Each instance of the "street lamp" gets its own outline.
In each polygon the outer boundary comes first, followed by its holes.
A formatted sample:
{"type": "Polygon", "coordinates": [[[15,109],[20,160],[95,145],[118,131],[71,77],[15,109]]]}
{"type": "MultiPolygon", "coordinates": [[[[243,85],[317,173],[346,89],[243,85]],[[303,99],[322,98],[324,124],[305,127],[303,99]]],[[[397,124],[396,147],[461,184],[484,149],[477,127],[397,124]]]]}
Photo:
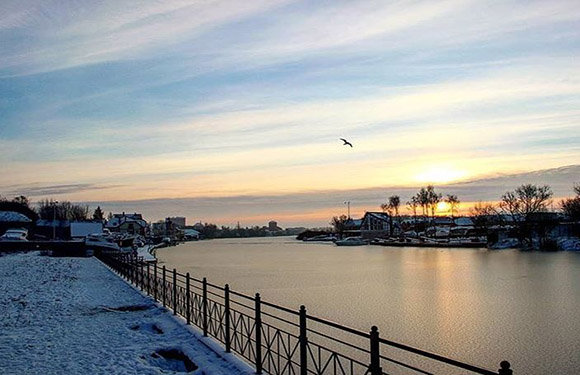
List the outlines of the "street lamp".
{"type": "Polygon", "coordinates": [[[52,202],[53,212],[53,241],[57,240],[56,239],[56,205],[60,202],[56,201],[54,201],[52,202]]]}
{"type": "Polygon", "coordinates": [[[344,204],[348,204],[347,205],[348,219],[350,219],[350,201],[345,201],[344,204]]]}

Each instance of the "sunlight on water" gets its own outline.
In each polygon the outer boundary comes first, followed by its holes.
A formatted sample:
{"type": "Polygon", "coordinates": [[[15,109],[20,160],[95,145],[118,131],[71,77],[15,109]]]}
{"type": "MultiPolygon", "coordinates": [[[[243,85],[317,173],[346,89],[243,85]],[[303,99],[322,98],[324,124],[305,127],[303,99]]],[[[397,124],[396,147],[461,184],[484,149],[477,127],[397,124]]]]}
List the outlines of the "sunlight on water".
{"type": "Polygon", "coordinates": [[[515,250],[495,251],[464,249],[444,249],[392,248],[375,246],[337,247],[330,243],[306,243],[286,237],[276,238],[216,240],[186,243],[177,247],[157,250],[163,265],[221,284],[229,283],[233,289],[250,294],[260,292],[263,299],[292,308],[305,304],[310,314],[328,318],[367,332],[373,324],[378,326],[382,337],[495,370],[501,360],[509,359],[516,374],[580,374],[580,253],[523,253],[515,250]]]}

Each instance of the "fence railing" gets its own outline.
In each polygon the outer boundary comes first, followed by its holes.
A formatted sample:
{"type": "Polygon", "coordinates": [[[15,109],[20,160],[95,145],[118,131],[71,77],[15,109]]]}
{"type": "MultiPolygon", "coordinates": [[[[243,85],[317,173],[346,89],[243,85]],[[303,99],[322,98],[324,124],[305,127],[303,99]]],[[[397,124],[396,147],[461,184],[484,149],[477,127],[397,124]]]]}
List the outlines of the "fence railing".
{"type": "Polygon", "coordinates": [[[364,332],[324,319],[309,315],[303,305],[297,311],[262,300],[259,293],[250,296],[231,290],[227,284],[223,287],[209,283],[206,278],[200,279],[168,269],[129,254],[117,252],[102,252],[98,257],[121,276],[161,303],[175,314],[182,316],[187,322],[200,328],[205,336],[210,336],[222,343],[226,352],[235,352],[254,365],[257,374],[288,375],[301,374],[332,375],[355,375],[458,374],[508,375],[513,374],[508,361],[501,361],[499,370],[492,371],[388,340],[380,337],[377,327],[373,326],[369,332],[364,332]]]}

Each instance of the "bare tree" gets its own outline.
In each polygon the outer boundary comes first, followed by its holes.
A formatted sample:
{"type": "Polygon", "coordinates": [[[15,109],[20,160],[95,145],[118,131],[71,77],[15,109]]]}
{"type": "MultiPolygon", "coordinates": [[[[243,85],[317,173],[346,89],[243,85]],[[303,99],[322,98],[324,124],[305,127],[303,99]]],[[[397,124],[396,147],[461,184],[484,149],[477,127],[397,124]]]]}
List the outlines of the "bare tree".
{"type": "Polygon", "coordinates": [[[487,229],[494,218],[498,216],[498,212],[494,205],[490,203],[484,203],[480,201],[473,206],[469,211],[469,213],[473,220],[476,227],[480,229],[485,232],[487,232],[487,229]]]}
{"type": "Polygon", "coordinates": [[[426,189],[428,206],[430,208],[431,212],[431,216],[434,217],[435,215],[436,210],[437,206],[441,201],[442,197],[442,195],[435,192],[434,187],[433,185],[428,185],[426,189]]]}
{"type": "Polygon", "coordinates": [[[452,219],[454,216],[454,214],[457,210],[459,206],[460,202],[460,201],[457,196],[457,195],[448,194],[445,199],[445,202],[449,205],[452,219]]]}
{"type": "Polygon", "coordinates": [[[546,185],[539,187],[533,184],[524,184],[515,189],[513,192],[507,192],[501,197],[500,208],[505,212],[509,214],[516,220],[524,218],[531,213],[544,212],[551,203],[551,198],[553,194],[550,187],[546,185]]]}
{"type": "Polygon", "coordinates": [[[406,205],[408,209],[412,212],[413,212],[414,219],[416,219],[417,213],[417,209],[419,205],[418,201],[416,196],[412,196],[409,201],[406,202],[406,205]]]}
{"type": "Polygon", "coordinates": [[[574,191],[577,195],[574,197],[565,199],[560,202],[560,206],[563,212],[572,220],[576,221],[580,220],[580,184],[574,184],[574,191]]]}
{"type": "Polygon", "coordinates": [[[339,216],[334,216],[330,222],[330,226],[331,224],[335,230],[339,235],[341,239],[343,234],[346,229],[348,218],[346,215],[341,215],[339,216]]]}
{"type": "Polygon", "coordinates": [[[389,197],[389,204],[390,208],[394,211],[396,217],[399,217],[400,198],[398,195],[394,195],[389,197]]]}

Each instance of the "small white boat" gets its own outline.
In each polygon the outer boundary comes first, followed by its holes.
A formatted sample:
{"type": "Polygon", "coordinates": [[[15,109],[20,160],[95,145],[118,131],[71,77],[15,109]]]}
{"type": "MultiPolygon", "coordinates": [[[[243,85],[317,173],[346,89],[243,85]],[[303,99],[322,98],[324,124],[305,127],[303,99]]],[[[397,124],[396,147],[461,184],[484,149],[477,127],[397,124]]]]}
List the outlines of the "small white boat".
{"type": "Polygon", "coordinates": [[[349,237],[347,238],[342,240],[338,240],[334,243],[338,246],[356,246],[365,245],[368,243],[359,237],[349,237]]]}
{"type": "Polygon", "coordinates": [[[0,240],[5,241],[28,241],[27,239],[28,231],[25,229],[8,229],[1,237],[0,235],[0,240]]]}
{"type": "Polygon", "coordinates": [[[99,233],[95,234],[90,234],[86,236],[85,240],[85,244],[87,248],[105,249],[112,250],[120,250],[119,245],[111,238],[106,234],[99,233]]]}

